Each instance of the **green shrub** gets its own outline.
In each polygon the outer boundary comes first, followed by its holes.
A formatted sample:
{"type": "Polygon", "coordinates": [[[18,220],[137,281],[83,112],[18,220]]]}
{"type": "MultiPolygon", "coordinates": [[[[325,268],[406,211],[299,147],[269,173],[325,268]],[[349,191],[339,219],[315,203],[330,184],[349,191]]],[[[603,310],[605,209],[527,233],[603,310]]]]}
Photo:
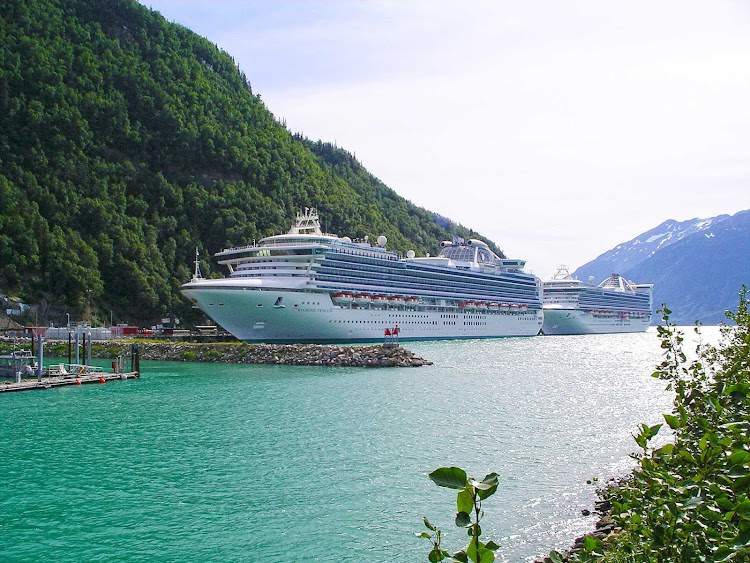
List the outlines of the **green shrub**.
{"type": "MultiPolygon", "coordinates": [[[[750,561],[750,340],[750,317],[748,313],[747,290],[743,285],[737,311],[726,314],[737,326],[721,326],[722,340],[718,347],[697,344],[694,360],[689,361],[683,350],[683,335],[669,320],[670,311],[663,305],[664,326],[658,328],[665,357],[653,375],[668,382],[668,388],[675,392],[673,413],[664,415],[665,423],[674,431],[674,441],[659,448],[649,447],[651,439],[657,435],[662,425],[642,425],[635,439],[641,451],[634,456],[638,462],[632,479],[614,492],[612,517],[623,530],[612,543],[612,550],[605,556],[605,561],[750,561]]],[[[696,324],[695,332],[700,335],[700,325],[696,324]]]]}

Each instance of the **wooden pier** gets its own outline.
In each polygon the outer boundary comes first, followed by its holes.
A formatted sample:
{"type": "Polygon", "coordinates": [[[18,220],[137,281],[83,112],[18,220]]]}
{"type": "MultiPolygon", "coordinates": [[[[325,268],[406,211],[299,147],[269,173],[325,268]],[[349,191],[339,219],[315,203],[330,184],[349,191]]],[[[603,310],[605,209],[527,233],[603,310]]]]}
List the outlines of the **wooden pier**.
{"type": "Polygon", "coordinates": [[[36,390],[47,389],[69,385],[75,385],[90,384],[94,383],[103,384],[110,381],[132,379],[140,377],[138,372],[125,372],[121,373],[97,371],[93,371],[75,375],[43,377],[41,380],[33,379],[23,380],[19,383],[0,383],[0,393],[30,390],[36,390]]]}

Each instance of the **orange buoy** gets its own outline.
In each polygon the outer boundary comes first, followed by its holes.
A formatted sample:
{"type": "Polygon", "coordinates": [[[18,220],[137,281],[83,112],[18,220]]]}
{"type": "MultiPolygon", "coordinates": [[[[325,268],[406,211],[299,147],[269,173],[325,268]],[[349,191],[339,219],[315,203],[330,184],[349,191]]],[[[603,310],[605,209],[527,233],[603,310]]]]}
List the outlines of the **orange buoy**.
{"type": "Polygon", "coordinates": [[[105,382],[104,378],[102,377],[99,378],[100,383],[104,384],[105,382]]]}
{"type": "Polygon", "coordinates": [[[76,380],[76,385],[81,385],[81,384],[80,380],[76,380]]]}

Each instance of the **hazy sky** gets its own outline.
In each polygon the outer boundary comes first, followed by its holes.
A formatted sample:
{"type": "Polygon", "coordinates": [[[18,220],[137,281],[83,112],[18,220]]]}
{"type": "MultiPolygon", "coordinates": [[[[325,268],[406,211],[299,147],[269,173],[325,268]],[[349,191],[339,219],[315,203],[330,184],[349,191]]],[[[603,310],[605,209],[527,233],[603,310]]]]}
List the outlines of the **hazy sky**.
{"type": "Polygon", "coordinates": [[[543,0],[526,2],[494,1],[339,1],[143,0],[143,4],[206,37],[233,56],[268,107],[292,131],[334,143],[354,153],[369,171],[411,202],[451,218],[494,240],[511,257],[527,259],[527,269],[543,277],[551,275],[560,262],[576,267],[670,218],[682,220],[750,209],[750,2],[739,0],[673,1],[543,0]]]}

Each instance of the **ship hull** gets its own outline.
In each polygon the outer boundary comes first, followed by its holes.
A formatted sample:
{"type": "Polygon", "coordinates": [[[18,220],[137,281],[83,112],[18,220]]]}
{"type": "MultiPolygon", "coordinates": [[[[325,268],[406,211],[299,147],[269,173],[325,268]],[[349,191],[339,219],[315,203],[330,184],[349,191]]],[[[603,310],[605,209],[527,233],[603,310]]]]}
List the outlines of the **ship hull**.
{"type": "Polygon", "coordinates": [[[398,340],[456,339],[538,335],[543,319],[542,311],[531,309],[522,313],[465,311],[446,307],[387,307],[347,305],[334,305],[328,292],[268,288],[260,289],[244,287],[209,287],[191,288],[189,283],[181,291],[218,324],[239,339],[247,342],[314,343],[383,342],[386,331],[398,327],[398,340]]]}
{"type": "Polygon", "coordinates": [[[609,315],[598,315],[591,312],[574,309],[552,309],[544,308],[544,321],[541,332],[546,335],[572,335],[641,332],[646,331],[650,324],[650,316],[636,318],[624,317],[615,314],[609,315]]]}

